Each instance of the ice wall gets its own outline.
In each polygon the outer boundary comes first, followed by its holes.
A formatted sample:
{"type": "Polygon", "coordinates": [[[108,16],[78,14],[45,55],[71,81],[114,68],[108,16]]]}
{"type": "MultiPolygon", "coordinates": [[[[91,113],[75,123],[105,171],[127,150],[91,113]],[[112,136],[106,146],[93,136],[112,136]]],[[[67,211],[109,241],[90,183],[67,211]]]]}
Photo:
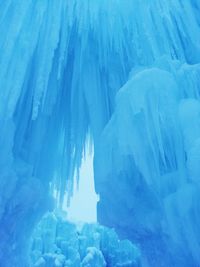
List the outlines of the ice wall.
{"type": "Polygon", "coordinates": [[[145,259],[144,266],[183,266],[199,266],[199,259],[199,197],[199,151],[198,147],[200,134],[199,128],[200,110],[199,93],[196,89],[199,85],[198,77],[199,65],[189,66],[163,59],[162,64],[160,62],[153,67],[139,72],[131,77],[124,87],[117,93],[116,109],[109,123],[104,131],[96,159],[96,172],[97,190],[101,197],[98,209],[99,221],[105,222],[110,226],[116,226],[121,236],[130,238],[135,241],[139,242],[144,253],[145,259]],[[193,90],[188,90],[188,81],[194,84],[193,90]]]}
{"type": "Polygon", "coordinates": [[[73,170],[79,168],[86,140],[93,140],[96,161],[95,170],[96,190],[100,193],[99,218],[103,223],[114,225],[119,232],[138,240],[144,248],[146,266],[152,266],[160,257],[164,261],[163,266],[168,266],[164,258],[174,259],[180,254],[191,259],[191,265],[199,264],[197,235],[198,215],[198,124],[198,64],[200,56],[199,49],[199,14],[200,6],[198,1],[124,0],[70,0],[42,0],[2,0],[0,4],[0,46],[1,50],[0,63],[0,150],[0,263],[5,267],[15,266],[26,267],[26,255],[31,231],[42,214],[54,205],[49,193],[53,190],[58,190],[58,199],[62,202],[65,190],[71,195],[73,184],[73,170]],[[177,249],[177,255],[173,247],[169,258],[165,252],[171,242],[177,249]],[[117,97],[114,116],[115,96],[120,87],[128,81],[127,85],[121,89],[117,97]],[[169,64],[158,59],[165,55],[168,59],[169,64]],[[166,239],[171,241],[163,240],[163,232],[167,235],[166,239]],[[161,255],[156,245],[163,249],[161,255]],[[126,205],[120,208],[124,200],[126,205]],[[109,159],[103,162],[104,156],[109,159]],[[188,205],[180,205],[184,201],[188,205]],[[112,188],[113,194],[109,195],[112,188]],[[128,213],[126,207],[130,207],[128,213]]]}

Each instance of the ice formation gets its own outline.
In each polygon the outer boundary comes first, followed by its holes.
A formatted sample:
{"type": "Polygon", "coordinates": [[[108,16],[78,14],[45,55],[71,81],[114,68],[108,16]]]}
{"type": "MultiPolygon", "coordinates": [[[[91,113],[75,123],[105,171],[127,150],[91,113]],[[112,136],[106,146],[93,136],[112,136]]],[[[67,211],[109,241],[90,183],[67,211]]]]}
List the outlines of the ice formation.
{"type": "Polygon", "coordinates": [[[140,267],[140,253],[137,247],[127,240],[120,241],[114,230],[95,224],[85,224],[77,226],[74,224],[59,216],[55,213],[47,213],[36,228],[33,234],[31,244],[31,262],[33,267],[90,267],[104,267],[108,266],[119,267],[140,267]]]}
{"type": "MultiPolygon", "coordinates": [[[[142,267],[193,267],[200,266],[200,204],[199,173],[200,147],[200,104],[199,100],[200,64],[200,2],[196,0],[25,0],[1,0],[0,5],[0,89],[0,238],[0,267],[27,267],[30,239],[33,229],[43,214],[54,207],[52,192],[58,192],[57,199],[61,206],[66,191],[71,197],[74,181],[74,170],[78,172],[87,141],[94,144],[94,174],[96,191],[100,197],[98,205],[98,221],[103,224],[115,228],[120,238],[127,238],[138,244],[141,250],[142,267]]],[[[87,253],[97,255],[94,250],[87,253]]]]}

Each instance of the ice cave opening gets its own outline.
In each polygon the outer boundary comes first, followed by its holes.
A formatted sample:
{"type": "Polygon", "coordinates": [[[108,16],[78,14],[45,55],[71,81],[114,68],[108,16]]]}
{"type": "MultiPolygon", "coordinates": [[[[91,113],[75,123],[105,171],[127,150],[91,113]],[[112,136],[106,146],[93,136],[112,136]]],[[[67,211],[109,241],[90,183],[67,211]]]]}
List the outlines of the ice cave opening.
{"type": "MultiPolygon", "coordinates": [[[[94,179],[93,160],[93,152],[94,151],[90,152],[89,148],[86,148],[85,154],[83,157],[79,172],[79,176],[78,181],[74,183],[73,194],[68,204],[67,194],[64,200],[63,206],[63,210],[67,211],[67,216],[68,220],[76,222],[97,222],[97,204],[99,197],[95,191],[94,179]]],[[[76,172],[75,174],[74,180],[76,180],[76,172]]]]}
{"type": "Polygon", "coordinates": [[[73,194],[69,200],[67,193],[65,195],[62,207],[55,205],[54,211],[48,211],[42,218],[36,226],[31,237],[29,252],[29,261],[30,267],[104,267],[111,266],[134,267],[140,267],[140,251],[138,247],[127,239],[120,240],[114,228],[109,228],[102,225],[97,222],[97,203],[100,197],[95,193],[93,162],[93,152],[86,148],[78,174],[75,171],[74,179],[78,181],[74,185],[73,194]]]}

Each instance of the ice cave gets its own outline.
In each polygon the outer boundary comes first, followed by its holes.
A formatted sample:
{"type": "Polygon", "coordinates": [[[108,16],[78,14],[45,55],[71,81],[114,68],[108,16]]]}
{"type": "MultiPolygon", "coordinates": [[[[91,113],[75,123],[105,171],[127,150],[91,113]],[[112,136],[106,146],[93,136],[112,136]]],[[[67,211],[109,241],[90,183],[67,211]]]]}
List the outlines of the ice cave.
{"type": "Polygon", "coordinates": [[[0,0],[0,267],[200,267],[200,261],[200,0],[0,0]]]}

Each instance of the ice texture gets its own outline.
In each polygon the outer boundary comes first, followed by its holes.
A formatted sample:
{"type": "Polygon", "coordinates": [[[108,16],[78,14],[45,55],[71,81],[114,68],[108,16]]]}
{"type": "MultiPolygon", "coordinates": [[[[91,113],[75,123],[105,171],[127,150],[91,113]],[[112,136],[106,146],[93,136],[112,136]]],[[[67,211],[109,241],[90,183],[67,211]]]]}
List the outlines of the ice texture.
{"type": "MultiPolygon", "coordinates": [[[[61,206],[65,194],[72,195],[75,170],[78,174],[87,141],[94,144],[94,174],[96,191],[100,197],[98,208],[98,219],[100,223],[114,227],[119,235],[140,244],[143,267],[195,267],[200,265],[199,243],[200,237],[199,225],[200,221],[199,163],[200,157],[200,89],[200,2],[196,0],[34,0],[0,0],[0,9],[0,147],[0,267],[27,267],[30,238],[34,227],[45,212],[54,208],[52,193],[57,192],[56,200],[61,206]]],[[[96,251],[88,252],[94,256],[96,251]]]]}
{"type": "Polygon", "coordinates": [[[112,227],[117,225],[118,233],[123,237],[127,237],[141,244],[145,266],[147,261],[150,266],[198,266],[200,261],[199,254],[199,244],[200,232],[198,228],[200,206],[199,197],[200,193],[199,182],[200,167],[199,163],[200,157],[200,103],[198,93],[191,90],[185,91],[186,81],[183,87],[183,80],[187,77],[197,89],[199,85],[198,80],[192,75],[200,69],[198,65],[190,67],[185,64],[174,62],[169,63],[168,59],[163,58],[159,63],[155,63],[153,67],[146,68],[131,76],[130,80],[118,91],[116,98],[116,108],[111,119],[105,128],[101,138],[95,164],[96,173],[95,175],[97,192],[101,195],[98,208],[99,222],[103,222],[112,227]]]}
{"type": "Polygon", "coordinates": [[[31,248],[31,267],[104,267],[108,266],[119,267],[140,267],[140,250],[128,240],[124,240],[120,241],[114,230],[95,224],[85,224],[81,223],[78,225],[68,221],[64,218],[59,216],[54,213],[47,213],[42,219],[34,231],[32,238],[30,250],[31,248]]]}

